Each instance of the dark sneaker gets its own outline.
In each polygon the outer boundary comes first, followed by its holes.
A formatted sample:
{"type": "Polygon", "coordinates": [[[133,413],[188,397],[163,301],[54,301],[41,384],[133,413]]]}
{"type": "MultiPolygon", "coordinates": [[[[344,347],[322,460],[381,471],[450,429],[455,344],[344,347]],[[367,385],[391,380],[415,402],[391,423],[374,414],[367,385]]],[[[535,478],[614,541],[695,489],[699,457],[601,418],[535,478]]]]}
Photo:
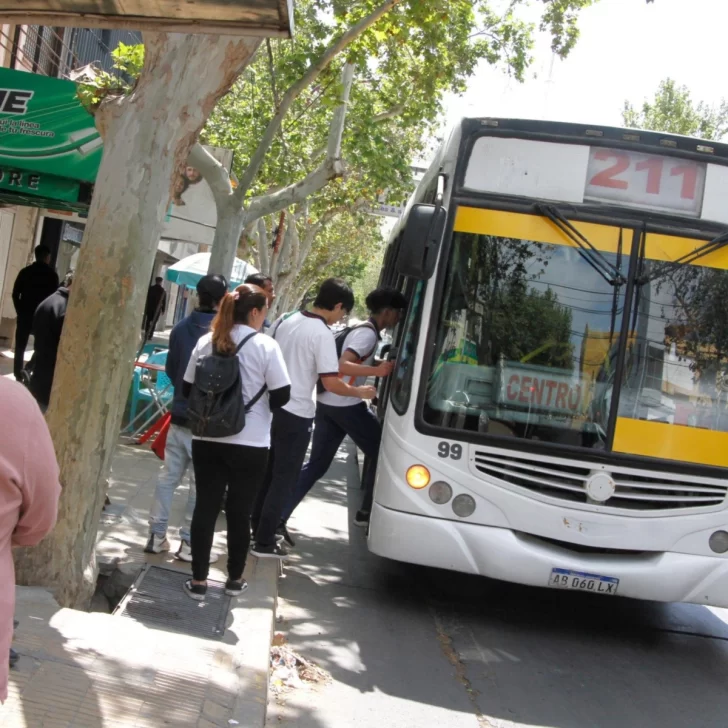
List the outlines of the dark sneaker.
{"type": "Polygon", "coordinates": [[[9,667],[12,668],[16,665],[19,659],[19,655],[14,649],[10,648],[9,653],[9,667]]]}
{"type": "Polygon", "coordinates": [[[165,552],[171,551],[171,546],[166,536],[167,535],[160,536],[156,534],[150,533],[149,538],[144,550],[145,553],[159,554],[165,552]]]}
{"type": "Polygon", "coordinates": [[[295,542],[291,536],[285,524],[281,524],[278,528],[276,532],[276,537],[279,537],[292,548],[296,547],[295,546],[295,542]]]}
{"type": "Polygon", "coordinates": [[[246,580],[241,578],[240,580],[235,580],[227,579],[225,586],[225,594],[232,597],[236,597],[241,595],[248,588],[248,584],[246,580]]]}
{"type": "Polygon", "coordinates": [[[367,511],[359,510],[356,514],[354,520],[354,525],[361,527],[366,527],[369,525],[370,517],[370,513],[367,511]]]}
{"type": "Polygon", "coordinates": [[[185,580],[184,587],[183,587],[186,594],[191,598],[197,601],[203,601],[206,595],[207,589],[207,585],[198,584],[194,584],[191,579],[185,580]]]}
{"type": "Polygon", "coordinates": [[[274,546],[260,546],[256,544],[251,550],[251,553],[259,558],[267,558],[283,560],[289,556],[288,552],[282,545],[278,544],[274,546]]]}

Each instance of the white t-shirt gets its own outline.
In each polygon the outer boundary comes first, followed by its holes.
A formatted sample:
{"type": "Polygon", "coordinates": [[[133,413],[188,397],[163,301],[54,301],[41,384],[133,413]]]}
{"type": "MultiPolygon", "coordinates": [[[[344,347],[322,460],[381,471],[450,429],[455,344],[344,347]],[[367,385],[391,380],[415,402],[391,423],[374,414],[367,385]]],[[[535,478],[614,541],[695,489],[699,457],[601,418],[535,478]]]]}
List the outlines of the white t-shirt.
{"type": "Polygon", "coordinates": [[[319,377],[338,377],[338,361],[334,337],[324,319],[317,315],[309,312],[297,312],[277,322],[271,329],[271,335],[280,346],[291,380],[291,398],[284,408],[290,413],[303,418],[313,419],[315,415],[316,393],[316,384],[319,377]]]}
{"type": "MultiPolygon", "coordinates": [[[[265,384],[269,391],[281,388],[291,384],[280,348],[275,340],[265,335],[255,335],[238,351],[244,403],[250,402],[265,384]]],[[[268,402],[268,398],[265,393],[246,414],[246,425],[240,433],[220,438],[211,438],[201,437],[196,439],[255,447],[270,447],[271,413],[268,402]]],[[[212,333],[202,337],[196,344],[184,375],[184,382],[193,383],[197,361],[202,356],[212,354],[212,333]]],[[[237,346],[248,334],[255,333],[253,328],[243,325],[236,325],[230,335],[237,346]]]]}
{"type": "MultiPolygon", "coordinates": [[[[364,366],[370,366],[374,360],[380,336],[374,329],[372,325],[360,325],[350,331],[346,337],[342,349],[342,354],[348,351],[354,352],[359,359],[365,358],[360,363],[364,366]]],[[[318,394],[318,401],[324,404],[334,406],[352,406],[362,402],[361,398],[338,395],[327,391],[318,394]]],[[[361,386],[366,383],[367,377],[359,377],[355,378],[344,376],[344,381],[354,386],[361,386]]]]}

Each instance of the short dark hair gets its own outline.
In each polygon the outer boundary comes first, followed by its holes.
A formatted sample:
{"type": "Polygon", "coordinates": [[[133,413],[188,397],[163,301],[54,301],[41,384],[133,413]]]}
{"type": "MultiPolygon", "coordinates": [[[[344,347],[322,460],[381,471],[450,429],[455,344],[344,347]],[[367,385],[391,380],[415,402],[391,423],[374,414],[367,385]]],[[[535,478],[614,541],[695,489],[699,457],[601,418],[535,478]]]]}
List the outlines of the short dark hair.
{"type": "Polygon", "coordinates": [[[51,250],[47,246],[43,245],[38,245],[35,249],[34,253],[36,261],[40,261],[47,257],[51,255],[51,250]]]}
{"type": "Polygon", "coordinates": [[[155,282],[158,283],[162,283],[164,279],[160,276],[159,276],[155,278],[155,282]]]}
{"type": "Polygon", "coordinates": [[[198,282],[196,288],[198,296],[198,303],[201,308],[213,309],[218,305],[228,290],[228,285],[225,277],[215,274],[209,274],[202,277],[198,282]]]}
{"type": "Polygon", "coordinates": [[[258,272],[250,275],[245,279],[244,283],[246,284],[255,285],[263,289],[268,281],[272,283],[272,277],[268,275],[258,272]]]}
{"type": "Polygon", "coordinates": [[[339,302],[345,310],[350,311],[354,308],[355,298],[352,290],[348,284],[343,280],[339,278],[329,278],[322,283],[313,304],[314,307],[326,310],[333,310],[339,302]]]}
{"type": "Polygon", "coordinates": [[[378,288],[369,293],[365,301],[367,309],[373,314],[377,314],[386,309],[403,310],[407,308],[407,300],[403,294],[394,288],[378,288]]]}

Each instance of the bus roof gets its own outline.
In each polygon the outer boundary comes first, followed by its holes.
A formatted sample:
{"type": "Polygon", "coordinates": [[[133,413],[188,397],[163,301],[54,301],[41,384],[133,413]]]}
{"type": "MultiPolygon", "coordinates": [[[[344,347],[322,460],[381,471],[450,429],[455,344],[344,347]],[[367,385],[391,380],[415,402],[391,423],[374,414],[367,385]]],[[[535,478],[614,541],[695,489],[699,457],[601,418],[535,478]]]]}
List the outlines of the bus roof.
{"type": "Polygon", "coordinates": [[[728,144],[715,141],[669,133],[616,127],[551,121],[484,117],[482,118],[463,118],[460,123],[463,137],[485,132],[492,135],[515,136],[537,140],[595,144],[600,141],[615,144],[627,144],[633,148],[640,146],[656,148],[667,154],[677,151],[694,155],[702,161],[728,165],[728,144]]]}
{"type": "Polygon", "coordinates": [[[453,126],[436,153],[430,166],[410,197],[403,213],[390,234],[389,239],[394,239],[399,233],[410,207],[422,198],[421,191],[429,186],[433,179],[441,170],[446,173],[452,171],[446,167],[455,166],[462,141],[472,136],[485,135],[522,138],[537,141],[625,147],[653,154],[657,153],[687,157],[703,162],[728,166],[728,143],[669,133],[627,128],[554,121],[492,117],[464,117],[453,126]]]}

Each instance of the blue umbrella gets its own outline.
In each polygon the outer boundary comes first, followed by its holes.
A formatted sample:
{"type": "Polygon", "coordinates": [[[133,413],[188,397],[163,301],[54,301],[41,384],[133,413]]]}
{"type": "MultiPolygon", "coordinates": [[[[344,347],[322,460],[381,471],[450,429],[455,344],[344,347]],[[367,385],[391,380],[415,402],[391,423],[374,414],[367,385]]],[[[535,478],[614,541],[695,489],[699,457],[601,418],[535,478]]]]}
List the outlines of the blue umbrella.
{"type": "MultiPolygon", "coordinates": [[[[196,287],[198,281],[207,274],[210,258],[210,253],[197,253],[183,259],[168,268],[166,274],[167,280],[181,286],[183,285],[192,288],[196,287]]],[[[256,268],[241,259],[236,258],[233,265],[233,269],[229,287],[231,291],[243,282],[250,275],[258,272],[256,268]]]]}

